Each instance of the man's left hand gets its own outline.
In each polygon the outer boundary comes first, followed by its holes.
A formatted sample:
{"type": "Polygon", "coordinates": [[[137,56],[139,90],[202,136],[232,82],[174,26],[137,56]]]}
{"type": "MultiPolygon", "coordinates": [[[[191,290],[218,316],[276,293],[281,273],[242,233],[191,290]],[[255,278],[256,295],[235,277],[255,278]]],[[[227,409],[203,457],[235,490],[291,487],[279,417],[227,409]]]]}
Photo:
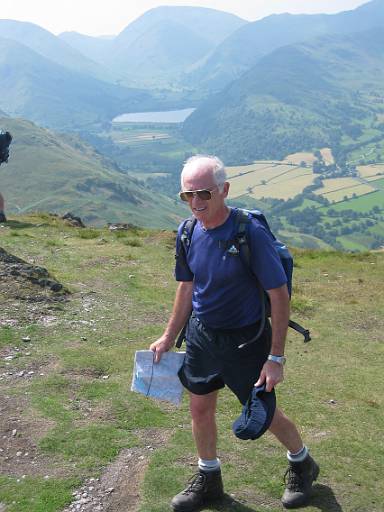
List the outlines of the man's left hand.
{"type": "Polygon", "coordinates": [[[265,383],[267,392],[270,392],[276,385],[284,380],[284,370],[282,364],[271,361],[266,361],[263,367],[258,380],[255,384],[256,387],[261,386],[265,383]]]}

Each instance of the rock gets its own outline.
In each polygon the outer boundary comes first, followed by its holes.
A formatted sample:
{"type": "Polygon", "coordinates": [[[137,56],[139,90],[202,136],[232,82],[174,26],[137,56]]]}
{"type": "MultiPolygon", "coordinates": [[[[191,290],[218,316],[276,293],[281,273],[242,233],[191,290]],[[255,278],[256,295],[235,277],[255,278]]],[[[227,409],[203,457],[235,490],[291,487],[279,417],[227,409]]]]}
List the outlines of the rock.
{"type": "Polygon", "coordinates": [[[61,218],[65,220],[72,226],[76,227],[80,227],[84,228],[85,226],[80,217],[74,215],[70,212],[66,212],[61,218]]]}
{"type": "Polygon", "coordinates": [[[133,227],[134,226],[128,223],[108,223],[108,229],[111,231],[126,231],[133,227]]]}
{"type": "Polygon", "coordinates": [[[28,336],[24,337],[22,339],[23,342],[30,342],[31,340],[32,339],[28,336]]]}

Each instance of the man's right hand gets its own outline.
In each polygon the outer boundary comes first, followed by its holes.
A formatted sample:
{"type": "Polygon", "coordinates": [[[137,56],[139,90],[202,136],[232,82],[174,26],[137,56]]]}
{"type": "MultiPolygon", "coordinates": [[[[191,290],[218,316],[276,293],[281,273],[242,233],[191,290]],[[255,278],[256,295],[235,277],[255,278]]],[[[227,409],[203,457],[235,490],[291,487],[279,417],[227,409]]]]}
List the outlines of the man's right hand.
{"type": "Polygon", "coordinates": [[[175,342],[174,340],[170,340],[164,335],[150,345],[149,349],[153,351],[154,353],[154,362],[157,363],[159,362],[163,353],[169,351],[173,346],[175,342]]]}

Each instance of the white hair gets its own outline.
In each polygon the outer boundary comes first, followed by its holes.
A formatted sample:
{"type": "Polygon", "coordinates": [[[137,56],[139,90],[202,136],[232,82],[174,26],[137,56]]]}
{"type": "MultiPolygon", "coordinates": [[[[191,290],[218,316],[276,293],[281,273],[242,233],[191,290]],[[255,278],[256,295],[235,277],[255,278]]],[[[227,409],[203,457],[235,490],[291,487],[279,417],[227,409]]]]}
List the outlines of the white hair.
{"type": "Polygon", "coordinates": [[[183,188],[183,180],[186,169],[191,165],[201,160],[210,160],[212,164],[206,167],[211,168],[215,184],[218,186],[220,192],[222,192],[224,185],[227,180],[227,176],[224,164],[218,157],[211,155],[198,154],[188,158],[184,164],[181,174],[181,188],[183,188]]]}

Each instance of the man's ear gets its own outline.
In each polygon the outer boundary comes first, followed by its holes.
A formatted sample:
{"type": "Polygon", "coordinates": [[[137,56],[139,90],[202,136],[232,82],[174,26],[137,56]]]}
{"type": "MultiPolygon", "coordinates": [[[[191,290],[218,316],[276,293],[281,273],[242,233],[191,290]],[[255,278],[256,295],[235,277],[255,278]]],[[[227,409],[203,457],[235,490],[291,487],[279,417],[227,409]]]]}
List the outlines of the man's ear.
{"type": "Polygon", "coordinates": [[[229,192],[230,184],[229,182],[225,182],[223,186],[223,191],[222,193],[224,198],[226,198],[227,197],[229,192]]]}

